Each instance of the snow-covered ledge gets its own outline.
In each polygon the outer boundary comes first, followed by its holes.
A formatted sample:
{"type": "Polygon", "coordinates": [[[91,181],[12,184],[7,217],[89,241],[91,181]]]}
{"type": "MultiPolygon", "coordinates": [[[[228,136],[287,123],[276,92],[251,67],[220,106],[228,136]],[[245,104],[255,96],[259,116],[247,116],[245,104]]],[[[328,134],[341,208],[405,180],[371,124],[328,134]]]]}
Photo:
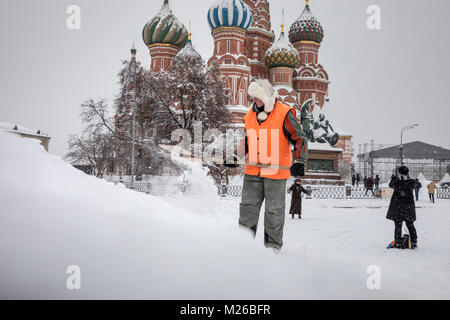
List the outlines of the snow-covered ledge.
{"type": "Polygon", "coordinates": [[[315,142],[315,143],[310,142],[309,144],[308,142],[308,148],[309,150],[324,151],[343,152],[343,149],[341,148],[336,148],[331,146],[327,143],[319,143],[315,142]]]}

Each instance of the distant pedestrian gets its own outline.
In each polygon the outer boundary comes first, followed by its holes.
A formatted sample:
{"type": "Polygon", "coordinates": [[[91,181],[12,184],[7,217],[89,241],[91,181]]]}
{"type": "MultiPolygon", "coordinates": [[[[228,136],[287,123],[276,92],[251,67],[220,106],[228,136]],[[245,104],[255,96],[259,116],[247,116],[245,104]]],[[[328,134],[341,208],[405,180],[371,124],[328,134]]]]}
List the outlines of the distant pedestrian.
{"type": "Polygon", "coordinates": [[[295,218],[296,213],[299,217],[299,219],[301,219],[302,211],[302,193],[304,193],[311,196],[311,192],[307,191],[301,184],[301,182],[298,178],[293,185],[288,189],[288,193],[292,193],[291,205],[290,210],[290,215],[291,213],[293,219],[296,219],[295,218]]]}
{"type": "Polygon", "coordinates": [[[356,183],[356,177],[355,173],[352,177],[352,186],[354,187],[356,183]]]}
{"type": "Polygon", "coordinates": [[[368,178],[366,175],[363,180],[365,190],[366,188],[367,190],[367,186],[368,178]]]}
{"type": "Polygon", "coordinates": [[[379,175],[376,175],[374,182],[375,182],[375,188],[378,189],[379,187],[380,182],[380,178],[379,175]]]}
{"type": "Polygon", "coordinates": [[[357,174],[356,179],[356,184],[359,189],[359,184],[361,180],[360,174],[357,174]]]}
{"type": "Polygon", "coordinates": [[[366,186],[366,190],[365,195],[367,195],[370,190],[372,194],[375,198],[375,194],[373,189],[374,183],[374,181],[372,177],[368,177],[370,178],[367,178],[366,186]]]}
{"type": "Polygon", "coordinates": [[[420,190],[422,187],[422,185],[420,181],[418,180],[420,179],[415,179],[415,186],[414,188],[416,201],[419,201],[419,196],[420,190]]]}
{"type": "Polygon", "coordinates": [[[404,220],[409,231],[409,236],[411,240],[411,248],[413,249],[417,247],[417,233],[413,223],[416,221],[416,211],[413,192],[415,185],[415,181],[409,178],[409,169],[403,165],[397,171],[397,173],[392,176],[389,186],[390,188],[394,189],[387,215],[387,219],[394,221],[395,225],[395,230],[394,234],[395,244],[396,248],[401,248],[402,242],[402,228],[403,222],[404,220]]]}
{"type": "Polygon", "coordinates": [[[435,203],[435,192],[437,188],[437,185],[436,185],[433,180],[431,183],[427,185],[430,201],[430,202],[435,203]]]}

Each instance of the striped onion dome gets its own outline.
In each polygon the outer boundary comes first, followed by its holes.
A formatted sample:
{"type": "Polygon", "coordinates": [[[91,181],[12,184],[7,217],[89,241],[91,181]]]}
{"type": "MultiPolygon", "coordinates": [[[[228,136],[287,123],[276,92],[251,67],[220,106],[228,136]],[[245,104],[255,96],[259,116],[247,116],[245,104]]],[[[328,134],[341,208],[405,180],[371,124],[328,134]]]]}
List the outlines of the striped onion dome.
{"type": "Polygon", "coordinates": [[[188,40],[185,46],[177,55],[175,59],[179,59],[194,58],[194,59],[199,61],[203,59],[202,58],[200,54],[195,50],[192,44],[191,38],[191,34],[189,32],[188,40]]]}
{"type": "Polygon", "coordinates": [[[212,30],[222,27],[234,27],[243,29],[247,30],[250,26],[252,22],[252,15],[251,10],[247,4],[240,0],[217,0],[211,7],[208,12],[208,22],[211,29],[212,30]]]}
{"type": "Polygon", "coordinates": [[[314,16],[309,6],[309,1],[307,0],[306,5],[304,10],[300,16],[292,25],[290,29],[289,36],[290,41],[293,43],[301,41],[312,41],[320,44],[324,37],[324,31],[321,24],[314,16]]]}
{"type": "Polygon", "coordinates": [[[284,33],[284,26],[281,33],[279,38],[267,51],[265,55],[264,62],[269,68],[286,67],[294,69],[298,66],[300,58],[298,52],[289,41],[286,37],[284,33]]]}
{"type": "Polygon", "coordinates": [[[142,36],[145,44],[149,46],[153,44],[171,44],[180,47],[184,47],[187,42],[188,36],[188,32],[186,28],[173,14],[168,0],[165,0],[158,14],[145,25],[142,36]]]}

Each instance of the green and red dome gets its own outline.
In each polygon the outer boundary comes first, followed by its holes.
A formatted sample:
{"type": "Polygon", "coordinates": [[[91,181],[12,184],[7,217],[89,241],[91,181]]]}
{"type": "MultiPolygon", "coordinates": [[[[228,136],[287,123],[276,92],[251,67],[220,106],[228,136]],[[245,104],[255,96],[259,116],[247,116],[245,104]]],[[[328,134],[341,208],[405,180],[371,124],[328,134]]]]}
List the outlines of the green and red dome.
{"type": "Polygon", "coordinates": [[[174,45],[180,47],[184,47],[188,40],[188,30],[174,15],[170,7],[168,0],[165,0],[163,5],[161,8],[159,13],[146,24],[143,30],[143,40],[146,45],[149,46],[153,44],[165,44],[174,45]]]}
{"type": "Polygon", "coordinates": [[[321,24],[314,16],[311,11],[309,5],[308,0],[304,10],[300,16],[292,25],[289,32],[289,38],[292,43],[295,43],[301,41],[312,41],[320,44],[324,37],[324,32],[323,28],[321,24]]]}
{"type": "Polygon", "coordinates": [[[267,67],[272,68],[286,67],[294,69],[298,66],[300,58],[298,52],[292,45],[285,36],[284,31],[282,31],[279,39],[268,50],[265,55],[264,61],[267,67]]]}

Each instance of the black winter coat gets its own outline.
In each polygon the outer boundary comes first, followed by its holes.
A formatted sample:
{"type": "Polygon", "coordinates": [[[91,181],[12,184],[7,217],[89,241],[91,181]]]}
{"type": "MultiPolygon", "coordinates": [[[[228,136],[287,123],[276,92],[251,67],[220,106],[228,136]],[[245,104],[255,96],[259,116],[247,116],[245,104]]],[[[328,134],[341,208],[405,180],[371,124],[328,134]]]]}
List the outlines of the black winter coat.
{"type": "Polygon", "coordinates": [[[387,219],[395,221],[416,221],[416,213],[414,197],[413,192],[415,185],[415,181],[411,179],[405,180],[400,180],[395,175],[392,179],[389,185],[390,188],[394,189],[387,215],[387,219]]]}
{"type": "Polygon", "coordinates": [[[310,194],[303,186],[295,184],[294,184],[288,189],[288,193],[292,193],[291,205],[289,214],[292,215],[298,214],[300,217],[302,213],[302,193],[310,194]]]}

